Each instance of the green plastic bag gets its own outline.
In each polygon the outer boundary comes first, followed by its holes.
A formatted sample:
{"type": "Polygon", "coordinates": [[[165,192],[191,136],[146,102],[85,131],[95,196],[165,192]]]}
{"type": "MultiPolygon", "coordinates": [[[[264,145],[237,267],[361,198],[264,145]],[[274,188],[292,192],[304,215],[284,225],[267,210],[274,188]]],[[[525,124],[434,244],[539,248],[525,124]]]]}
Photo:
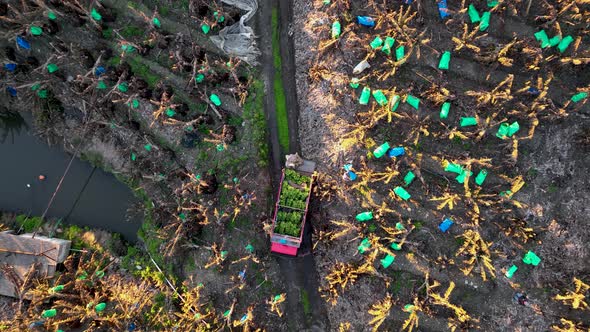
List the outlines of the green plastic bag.
{"type": "Polygon", "coordinates": [[[132,108],[136,108],[135,109],[139,107],[140,104],[138,100],[137,99],[133,99],[132,102],[132,108]]]}
{"type": "Polygon", "coordinates": [[[475,117],[461,117],[460,125],[461,127],[472,126],[477,125],[478,121],[477,120],[475,117]]]}
{"type": "Polygon", "coordinates": [[[481,18],[481,22],[479,26],[479,30],[482,31],[486,31],[489,26],[491,14],[488,10],[488,12],[484,12],[484,13],[481,18]]]}
{"type": "Polygon", "coordinates": [[[378,35],[370,44],[371,48],[374,49],[381,47],[383,45],[383,41],[378,35]]]}
{"type": "Polygon", "coordinates": [[[409,186],[415,178],[415,174],[411,171],[410,171],[405,175],[404,180],[404,182],[406,186],[409,186]]]}
{"type": "Polygon", "coordinates": [[[331,35],[333,39],[336,39],[340,37],[341,31],[341,26],[340,22],[336,20],[336,21],[333,22],[331,31],[331,35]]]}
{"type": "Polygon", "coordinates": [[[395,112],[399,106],[401,99],[402,98],[398,95],[394,95],[394,96],[391,101],[392,108],[391,106],[391,112],[395,112]]]}
{"type": "Polygon", "coordinates": [[[251,254],[254,253],[254,247],[250,244],[249,244],[245,247],[246,251],[247,251],[251,254]]]}
{"type": "Polygon", "coordinates": [[[132,161],[135,161],[137,159],[137,155],[135,153],[131,153],[131,157],[130,157],[132,161]]]}
{"type": "Polygon", "coordinates": [[[545,31],[546,30],[541,30],[537,32],[534,35],[537,41],[538,40],[541,44],[541,48],[545,48],[549,46],[549,39],[545,31]]]}
{"type": "Polygon", "coordinates": [[[373,151],[375,158],[380,158],[387,153],[387,152],[390,148],[390,146],[388,142],[386,142],[384,143],[373,151]]]}
{"type": "Polygon", "coordinates": [[[30,29],[31,34],[35,36],[37,36],[42,35],[43,31],[41,27],[35,26],[31,26],[30,29]]]}
{"type": "Polygon", "coordinates": [[[57,310],[55,309],[48,309],[50,310],[45,310],[43,311],[41,316],[44,318],[48,318],[55,317],[57,313],[57,310]]]}
{"type": "Polygon", "coordinates": [[[397,222],[395,226],[396,229],[399,230],[405,230],[405,228],[402,223],[398,222],[397,222]]]}
{"type": "Polygon", "coordinates": [[[499,2],[498,0],[487,0],[487,6],[491,8],[495,7],[499,2]]]}
{"type": "Polygon", "coordinates": [[[519,131],[520,127],[519,128],[519,123],[516,121],[515,121],[508,127],[508,131],[507,136],[512,137],[515,133],[519,131]]]}
{"type": "Polygon", "coordinates": [[[403,46],[399,46],[396,50],[396,61],[399,61],[404,58],[405,54],[405,47],[402,45],[403,46]]]}
{"type": "Polygon", "coordinates": [[[46,99],[48,96],[48,91],[44,89],[40,90],[38,90],[37,93],[38,97],[42,99],[46,99]]]}
{"type": "Polygon", "coordinates": [[[208,34],[209,33],[211,29],[209,25],[205,24],[203,24],[202,26],[201,24],[201,29],[204,34],[208,34]]]}
{"type": "Polygon", "coordinates": [[[359,104],[362,105],[366,105],[368,104],[371,93],[371,89],[368,87],[364,87],[361,93],[361,95],[359,99],[359,104]]]}
{"type": "Polygon", "coordinates": [[[98,12],[94,7],[91,12],[91,16],[94,20],[99,21],[103,18],[102,17],[100,13],[98,13],[98,12]]]}
{"type": "Polygon", "coordinates": [[[451,53],[449,51],[445,51],[442,55],[440,60],[438,68],[442,70],[448,70],[451,57],[451,53]]]}
{"type": "Polygon", "coordinates": [[[97,313],[100,312],[104,311],[104,310],[106,307],[106,303],[102,302],[100,303],[95,306],[95,310],[97,313]]]}
{"type": "Polygon", "coordinates": [[[444,170],[448,172],[452,172],[455,173],[460,174],[463,172],[463,168],[461,165],[454,163],[448,163],[445,168],[444,170]]]}
{"type": "Polygon", "coordinates": [[[567,36],[561,40],[557,47],[561,53],[565,52],[565,51],[573,41],[574,40],[573,37],[572,37],[568,35],[569,36],[567,36]]]}
{"type": "Polygon", "coordinates": [[[391,37],[386,37],[384,44],[382,48],[382,51],[388,55],[392,54],[391,53],[391,49],[393,46],[395,42],[395,39],[391,37]]]}
{"type": "Polygon", "coordinates": [[[480,170],[480,171],[477,176],[476,175],[475,181],[477,185],[481,186],[485,180],[485,177],[486,179],[488,173],[487,170],[483,169],[484,170],[480,170]]]}
{"type": "Polygon", "coordinates": [[[52,11],[49,11],[47,15],[50,20],[55,20],[57,18],[56,14],[52,11]]]}
{"type": "Polygon", "coordinates": [[[497,132],[496,135],[498,138],[505,139],[507,136],[510,125],[507,123],[501,123],[499,127],[497,132]]]}
{"type": "Polygon", "coordinates": [[[408,95],[406,98],[406,103],[407,103],[418,111],[419,107],[420,99],[412,95],[408,95]]]}
{"type": "Polygon", "coordinates": [[[371,248],[371,246],[370,242],[368,238],[364,238],[358,248],[358,251],[362,254],[364,254],[367,250],[371,248]]]}
{"type": "Polygon", "coordinates": [[[161,26],[161,23],[159,19],[156,17],[154,17],[152,21],[152,22],[154,25],[155,26],[158,28],[162,27],[161,26]]]}
{"type": "Polygon", "coordinates": [[[576,103],[588,97],[589,94],[586,92],[579,92],[571,97],[571,101],[575,103],[576,103]]]}
{"type": "Polygon", "coordinates": [[[54,293],[62,291],[64,289],[64,285],[57,285],[57,286],[50,288],[49,291],[50,293],[54,293]]]}
{"type": "Polygon", "coordinates": [[[205,77],[203,74],[200,73],[195,76],[195,81],[198,83],[200,83],[204,81],[205,77]]]}
{"type": "Polygon", "coordinates": [[[169,117],[173,117],[176,114],[174,110],[170,108],[169,107],[166,111],[166,115],[169,117]]]}
{"type": "Polygon", "coordinates": [[[57,65],[52,63],[50,63],[47,65],[47,69],[49,73],[53,73],[57,71],[59,69],[57,65]]]}
{"type": "Polygon", "coordinates": [[[480,22],[481,19],[479,14],[477,10],[474,6],[473,4],[470,4],[468,8],[468,14],[470,18],[471,22],[471,23],[475,23],[480,22]]]}
{"type": "Polygon", "coordinates": [[[472,172],[464,170],[462,170],[462,172],[455,178],[458,183],[463,184],[468,177],[472,175],[472,172]]]}
{"type": "Polygon", "coordinates": [[[562,38],[560,35],[556,35],[550,39],[549,40],[549,46],[552,47],[556,46],[557,45],[561,42],[562,38]]]}
{"type": "Polygon", "coordinates": [[[525,255],[523,259],[523,263],[531,265],[536,266],[540,263],[541,259],[533,252],[532,251],[528,251],[525,255]]]}
{"type": "Polygon", "coordinates": [[[394,193],[401,198],[406,201],[411,198],[411,195],[403,188],[398,186],[394,188],[394,193]]]}
{"type": "Polygon", "coordinates": [[[149,152],[153,149],[152,148],[151,144],[146,144],[144,147],[145,150],[149,152]]]}
{"type": "Polygon", "coordinates": [[[448,116],[450,109],[451,104],[450,102],[446,102],[444,103],[443,104],[441,108],[440,114],[440,118],[442,119],[446,119],[448,116]]]}
{"type": "Polygon", "coordinates": [[[349,85],[351,85],[349,86],[355,89],[359,87],[359,82],[358,78],[352,78],[352,79],[349,85]]]}
{"type": "Polygon", "coordinates": [[[390,247],[394,250],[399,251],[403,248],[402,247],[400,244],[396,243],[392,243],[390,247]]]}
{"type": "Polygon", "coordinates": [[[134,46],[127,44],[123,44],[122,46],[121,44],[121,49],[125,52],[131,53],[132,52],[135,50],[134,46]]]}
{"type": "Polygon", "coordinates": [[[505,275],[509,279],[513,277],[514,273],[517,271],[518,267],[516,265],[512,265],[507,271],[505,275]]]}
{"type": "Polygon", "coordinates": [[[356,215],[356,220],[360,222],[368,221],[373,219],[373,213],[369,211],[365,212],[363,212],[356,215]]]}
{"type": "Polygon", "coordinates": [[[394,256],[387,254],[386,257],[380,260],[381,264],[384,268],[387,268],[394,262],[395,256],[394,256]]]}
{"type": "Polygon", "coordinates": [[[127,82],[123,82],[121,83],[117,86],[117,87],[119,91],[124,92],[124,93],[128,91],[128,84],[127,82]]]}
{"type": "Polygon", "coordinates": [[[375,99],[379,105],[383,106],[387,105],[388,101],[386,97],[381,90],[374,90],[372,94],[375,99]]]}
{"type": "Polygon", "coordinates": [[[210,96],[210,100],[215,106],[219,106],[221,105],[221,101],[219,97],[215,94],[211,94],[210,96]]]}

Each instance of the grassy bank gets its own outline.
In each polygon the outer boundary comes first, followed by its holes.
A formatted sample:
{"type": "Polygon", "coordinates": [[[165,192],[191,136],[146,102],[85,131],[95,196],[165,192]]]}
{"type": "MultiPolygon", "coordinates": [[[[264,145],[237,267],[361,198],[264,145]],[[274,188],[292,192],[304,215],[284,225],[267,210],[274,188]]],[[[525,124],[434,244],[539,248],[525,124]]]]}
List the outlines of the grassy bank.
{"type": "Polygon", "coordinates": [[[282,77],[282,64],[280,52],[278,14],[278,10],[276,7],[272,9],[272,19],[271,23],[272,27],[272,39],[273,61],[275,71],[273,83],[273,88],[275,99],[275,105],[277,121],[279,141],[282,148],[285,152],[289,152],[289,133],[287,111],[286,101],[282,77]]]}

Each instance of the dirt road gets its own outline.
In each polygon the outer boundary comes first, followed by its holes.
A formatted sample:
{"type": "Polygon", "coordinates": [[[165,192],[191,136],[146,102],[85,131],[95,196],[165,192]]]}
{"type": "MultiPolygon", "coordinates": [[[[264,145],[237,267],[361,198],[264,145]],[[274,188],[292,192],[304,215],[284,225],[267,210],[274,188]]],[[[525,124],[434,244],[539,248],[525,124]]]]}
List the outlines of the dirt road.
{"type": "MultiPolygon", "coordinates": [[[[269,132],[269,141],[271,148],[271,170],[273,186],[276,187],[281,168],[283,155],[287,153],[301,152],[298,136],[298,109],[295,85],[295,73],[293,40],[290,32],[293,13],[292,2],[288,1],[280,1],[266,0],[260,1],[256,19],[256,25],[260,48],[262,53],[261,62],[261,68],[265,85],[265,107],[269,132]],[[283,82],[288,110],[289,140],[290,151],[282,151],[279,144],[275,104],[275,97],[272,89],[274,76],[272,44],[271,15],[273,7],[279,10],[280,48],[282,63],[283,82]]],[[[318,292],[319,281],[312,252],[311,236],[313,219],[309,218],[304,233],[304,242],[299,251],[299,256],[295,258],[277,257],[285,283],[287,298],[287,316],[289,329],[299,331],[303,330],[324,331],[329,329],[326,311],[318,292]]]]}

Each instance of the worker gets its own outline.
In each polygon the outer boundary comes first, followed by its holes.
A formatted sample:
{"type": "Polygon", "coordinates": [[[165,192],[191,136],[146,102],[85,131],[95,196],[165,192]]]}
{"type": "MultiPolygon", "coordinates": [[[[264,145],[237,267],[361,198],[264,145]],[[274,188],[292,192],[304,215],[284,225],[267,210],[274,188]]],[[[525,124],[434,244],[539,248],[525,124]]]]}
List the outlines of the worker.
{"type": "Polygon", "coordinates": [[[514,300],[516,300],[520,305],[527,306],[528,304],[528,300],[526,294],[518,292],[514,295],[514,300]]]}

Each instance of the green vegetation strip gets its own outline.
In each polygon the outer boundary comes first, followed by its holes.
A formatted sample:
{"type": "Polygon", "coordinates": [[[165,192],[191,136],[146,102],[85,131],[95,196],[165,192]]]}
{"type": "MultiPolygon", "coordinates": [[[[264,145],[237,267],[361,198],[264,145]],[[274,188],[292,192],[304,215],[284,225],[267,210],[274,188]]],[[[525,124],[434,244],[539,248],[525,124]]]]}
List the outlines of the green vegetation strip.
{"type": "Polygon", "coordinates": [[[267,141],[267,131],[265,116],[263,111],[264,107],[264,83],[260,80],[253,80],[251,84],[247,99],[246,100],[243,107],[243,112],[244,118],[250,122],[253,130],[250,134],[254,143],[258,148],[259,166],[264,167],[268,166],[268,155],[269,151],[267,141]]]}
{"type": "Polygon", "coordinates": [[[273,61],[275,71],[274,76],[273,87],[275,99],[275,104],[278,130],[279,142],[285,152],[289,151],[289,132],[288,123],[287,108],[284,88],[282,78],[282,73],[279,37],[278,14],[278,10],[276,7],[272,9],[272,39],[273,61]]]}

